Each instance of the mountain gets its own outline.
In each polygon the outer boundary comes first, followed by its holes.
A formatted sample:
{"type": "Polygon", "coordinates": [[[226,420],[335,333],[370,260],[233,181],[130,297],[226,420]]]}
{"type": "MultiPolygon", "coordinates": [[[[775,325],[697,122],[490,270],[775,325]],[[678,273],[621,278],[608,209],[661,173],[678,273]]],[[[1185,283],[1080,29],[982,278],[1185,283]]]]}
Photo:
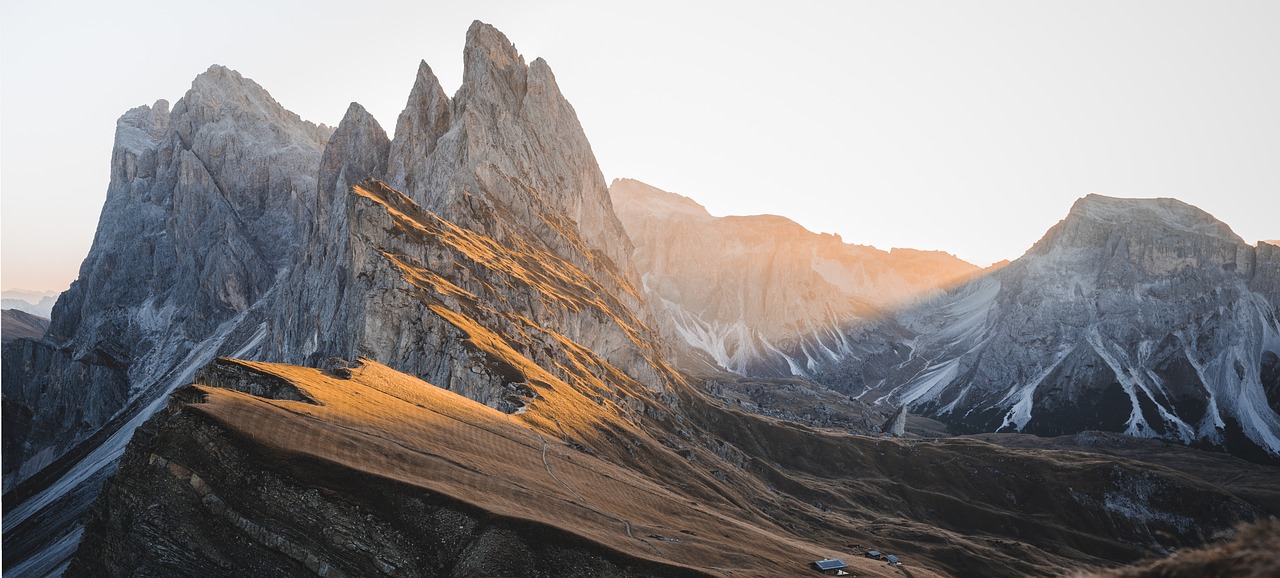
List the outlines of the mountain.
{"type": "Polygon", "coordinates": [[[166,100],[128,111],[117,123],[107,196],[93,243],[75,282],[59,297],[44,341],[15,340],[5,346],[3,361],[5,532],[6,562],[30,556],[28,570],[50,569],[68,556],[78,537],[77,513],[88,506],[136,427],[164,404],[164,396],[175,387],[190,382],[196,370],[220,354],[247,352],[265,337],[269,300],[287,271],[316,202],[316,168],[331,129],[310,123],[285,109],[257,84],[224,66],[214,66],[194,80],[189,91],[170,109],[166,100]]]}
{"type": "Polygon", "coordinates": [[[1265,244],[1250,247],[1221,222],[1197,208],[1172,199],[1121,199],[1090,195],[1083,198],[1027,254],[1003,268],[848,335],[849,353],[811,373],[814,379],[864,400],[908,405],[915,412],[940,419],[963,431],[1015,431],[1051,436],[1090,430],[1110,431],[1220,449],[1257,459],[1280,457],[1280,287],[1280,248],[1265,244]]]}
{"type": "Polygon", "coordinates": [[[3,297],[0,301],[0,308],[17,310],[48,319],[59,293],[55,291],[39,291],[19,289],[9,289],[2,292],[3,297]]]}
{"type": "MultiPolygon", "coordinates": [[[[59,301],[46,342],[14,341],[4,355],[6,560],[27,558],[23,571],[53,568],[66,559],[79,536],[78,513],[88,506],[136,428],[164,405],[165,396],[219,354],[300,363],[368,356],[513,412],[537,392],[510,380],[512,369],[484,361],[485,353],[419,293],[435,279],[409,274],[429,266],[443,269],[485,267],[499,278],[453,279],[450,284],[485,304],[465,311],[544,344],[574,338],[601,358],[591,363],[627,370],[647,388],[660,389],[663,369],[652,364],[658,344],[640,339],[644,323],[624,311],[604,311],[621,303],[639,304],[628,260],[630,246],[610,207],[607,190],[572,108],[561,96],[548,65],[539,59],[527,65],[502,33],[478,23],[468,32],[463,86],[448,100],[424,62],[393,140],[356,104],[336,131],[309,123],[282,108],[261,86],[219,65],[196,78],[190,91],[169,111],[165,101],[130,111],[118,122],[110,185],[98,233],[78,279],[59,301]],[[417,201],[376,182],[357,192],[350,185],[370,176],[401,180],[417,201]],[[544,287],[552,280],[569,283],[531,304],[529,286],[544,287]],[[542,307],[567,304],[590,315],[541,314],[542,307]],[[437,235],[438,243],[417,243],[424,228],[437,235]],[[503,300],[536,309],[494,309],[503,300]],[[551,254],[568,265],[549,270],[551,254]],[[50,516],[73,524],[45,524],[50,516]]],[[[574,353],[552,366],[572,367],[588,361],[574,353]]],[[[617,386],[602,387],[595,396],[618,397],[617,386]]]]}
{"type": "Polygon", "coordinates": [[[980,269],[947,253],[906,249],[883,250],[844,243],[837,235],[812,233],[789,219],[771,215],[714,217],[692,200],[627,178],[613,181],[609,190],[618,216],[636,247],[633,257],[646,292],[670,323],[663,329],[712,365],[741,374],[760,376],[798,376],[842,350],[841,336],[852,327],[974,276],[980,269]]]}
{"type": "Polygon", "coordinates": [[[132,111],[121,122],[103,223],[79,279],[54,310],[58,339],[15,340],[4,348],[5,427],[17,426],[15,480],[4,496],[4,570],[7,575],[322,576],[467,576],[521,573],[567,576],[776,576],[804,572],[817,559],[843,555],[860,576],[897,576],[901,569],[861,555],[869,546],[901,553],[913,577],[1054,575],[1082,565],[1116,564],[1197,544],[1239,522],[1280,513],[1273,467],[1177,447],[1090,451],[1084,440],[1053,447],[1018,447],[1029,436],[929,439],[857,435],[859,424],[884,422],[868,405],[828,391],[815,404],[840,403],[844,432],[773,418],[774,408],[748,408],[738,391],[817,387],[799,380],[704,379],[680,368],[661,327],[662,310],[645,301],[631,249],[580,125],[544,61],[525,61],[498,30],[476,21],[467,32],[462,86],[449,98],[424,63],[392,137],[357,103],[333,131],[283,113],[260,87],[226,68],[211,68],[167,115],[160,106],[132,111]],[[110,416],[97,429],[82,416],[110,416]]]}
{"type": "Polygon", "coordinates": [[[12,309],[4,309],[2,313],[3,317],[3,328],[0,332],[0,337],[5,343],[18,338],[36,340],[43,338],[49,326],[49,320],[20,310],[12,309]]]}

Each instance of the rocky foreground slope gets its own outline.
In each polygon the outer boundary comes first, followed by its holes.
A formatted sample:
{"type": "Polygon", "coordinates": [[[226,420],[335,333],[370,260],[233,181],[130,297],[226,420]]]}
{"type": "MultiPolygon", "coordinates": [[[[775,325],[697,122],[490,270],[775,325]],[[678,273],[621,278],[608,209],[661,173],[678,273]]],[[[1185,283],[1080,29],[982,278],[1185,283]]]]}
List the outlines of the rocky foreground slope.
{"type": "Polygon", "coordinates": [[[1172,199],[1121,199],[1090,195],[1078,201],[1068,216],[1022,257],[1004,268],[848,335],[846,354],[810,373],[814,379],[865,401],[908,405],[913,411],[940,419],[963,431],[1016,431],[1050,436],[1097,430],[1159,438],[1265,460],[1280,458],[1280,249],[1264,242],[1251,247],[1206,212],[1172,199]]]}
{"type": "Polygon", "coordinates": [[[39,340],[45,335],[49,326],[49,319],[16,309],[4,309],[2,312],[3,328],[0,332],[0,338],[6,343],[15,339],[26,339],[39,340]]]}
{"type": "Polygon", "coordinates": [[[500,32],[477,21],[467,33],[463,86],[449,99],[425,63],[392,138],[357,104],[333,132],[279,112],[260,87],[219,66],[204,74],[166,117],[161,106],[131,112],[121,121],[105,217],[138,211],[132,230],[116,229],[105,219],[77,286],[55,308],[54,332],[43,341],[17,340],[4,348],[5,408],[32,410],[13,446],[20,448],[5,501],[5,575],[181,575],[468,576],[506,573],[773,576],[805,572],[812,559],[843,554],[861,575],[897,575],[899,569],[854,555],[869,546],[900,552],[914,576],[1050,575],[1080,565],[1117,563],[1203,541],[1217,531],[1279,509],[1266,467],[1229,459],[1216,469],[1188,473],[1125,456],[1004,446],[976,439],[884,439],[816,429],[740,411],[678,368],[641,293],[630,250],[576,117],[541,59],[527,64],[500,32]],[[313,172],[295,179],[271,162],[313,164],[313,172]]]}
{"type": "Polygon", "coordinates": [[[663,328],[677,343],[714,366],[745,375],[774,377],[802,375],[844,350],[843,336],[849,329],[977,275],[979,268],[944,252],[907,249],[880,250],[873,247],[846,244],[836,235],[812,233],[787,218],[770,215],[715,217],[691,199],[629,179],[617,179],[608,188],[617,214],[636,247],[633,257],[648,298],[662,311],[663,328]]]}

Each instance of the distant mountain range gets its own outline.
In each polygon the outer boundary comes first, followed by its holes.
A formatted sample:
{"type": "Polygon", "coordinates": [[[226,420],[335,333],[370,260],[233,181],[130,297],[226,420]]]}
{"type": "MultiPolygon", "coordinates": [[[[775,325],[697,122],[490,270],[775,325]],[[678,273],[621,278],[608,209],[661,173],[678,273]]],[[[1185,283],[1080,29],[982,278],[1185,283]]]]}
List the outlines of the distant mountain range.
{"type": "Polygon", "coordinates": [[[787,218],[769,215],[714,217],[693,200],[629,179],[619,179],[609,187],[616,213],[636,247],[633,257],[645,290],[668,333],[689,346],[694,356],[739,374],[765,376],[802,375],[841,348],[842,335],[853,326],[879,317],[977,275],[981,269],[944,252],[907,249],[884,250],[845,243],[836,235],[812,233],[787,218]]]}
{"type": "Polygon", "coordinates": [[[57,291],[39,291],[19,289],[11,289],[0,292],[0,309],[12,309],[26,312],[47,319],[51,317],[53,307],[59,294],[57,291]]]}
{"type": "Polygon", "coordinates": [[[1014,431],[1053,436],[1099,429],[1225,450],[1255,459],[1280,459],[1280,250],[1267,243],[1250,246],[1209,214],[1173,199],[1116,199],[1093,194],[1084,198],[1021,259],[982,271],[947,254],[850,246],[829,235],[816,235],[779,216],[713,218],[692,200],[633,181],[619,179],[610,189],[620,217],[636,245],[636,263],[648,292],[676,337],[715,366],[747,376],[803,376],[875,405],[900,406],[943,421],[964,432],[1014,431]]]}
{"type": "Polygon", "coordinates": [[[810,374],[815,379],[865,400],[905,405],[967,431],[1017,431],[1053,436],[1088,430],[1104,430],[1216,448],[1259,459],[1280,457],[1280,328],[1280,249],[1267,243],[1249,247],[1224,224],[1196,208],[1171,199],[1118,199],[1092,195],[1079,200],[1068,215],[1024,256],[1000,270],[850,333],[844,354],[810,374]]]}

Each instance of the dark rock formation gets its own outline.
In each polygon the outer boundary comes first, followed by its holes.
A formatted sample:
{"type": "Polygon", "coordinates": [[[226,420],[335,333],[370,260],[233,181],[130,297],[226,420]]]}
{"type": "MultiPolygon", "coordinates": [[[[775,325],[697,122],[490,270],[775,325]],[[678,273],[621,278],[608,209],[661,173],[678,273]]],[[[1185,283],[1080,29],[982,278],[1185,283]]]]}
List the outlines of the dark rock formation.
{"type": "Polygon", "coordinates": [[[5,424],[4,451],[6,568],[14,560],[29,559],[24,571],[48,571],[70,552],[77,512],[87,506],[136,426],[163,403],[162,397],[218,354],[242,354],[264,340],[269,299],[297,252],[316,205],[316,168],[330,129],[304,121],[284,108],[255,83],[226,68],[215,65],[195,79],[190,90],[170,109],[165,101],[131,110],[118,121],[107,195],[95,239],[77,280],[58,300],[45,341],[18,340],[5,347],[3,367],[4,414],[22,416],[5,424]]]}

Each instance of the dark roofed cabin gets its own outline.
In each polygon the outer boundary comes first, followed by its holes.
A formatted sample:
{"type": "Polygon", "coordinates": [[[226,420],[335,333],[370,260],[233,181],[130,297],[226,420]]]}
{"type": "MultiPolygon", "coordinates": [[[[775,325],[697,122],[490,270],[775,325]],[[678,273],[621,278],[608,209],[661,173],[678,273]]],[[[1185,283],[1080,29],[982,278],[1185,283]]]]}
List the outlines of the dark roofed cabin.
{"type": "Polygon", "coordinates": [[[848,574],[843,569],[848,567],[846,563],[839,559],[827,559],[813,562],[810,566],[826,575],[841,576],[848,574]]]}

